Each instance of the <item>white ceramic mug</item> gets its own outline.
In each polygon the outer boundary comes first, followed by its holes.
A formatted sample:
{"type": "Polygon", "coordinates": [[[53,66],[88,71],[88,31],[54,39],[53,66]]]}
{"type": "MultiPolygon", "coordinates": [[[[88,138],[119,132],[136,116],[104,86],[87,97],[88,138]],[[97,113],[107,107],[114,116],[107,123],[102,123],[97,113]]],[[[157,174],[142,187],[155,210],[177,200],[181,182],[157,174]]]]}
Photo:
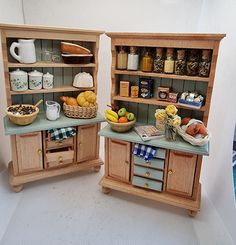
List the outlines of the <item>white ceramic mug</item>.
{"type": "Polygon", "coordinates": [[[57,102],[53,101],[47,101],[45,102],[46,106],[46,116],[48,120],[53,120],[51,121],[58,119],[60,116],[60,106],[57,102]]]}
{"type": "Polygon", "coordinates": [[[24,39],[18,39],[18,42],[13,42],[10,47],[10,52],[13,57],[18,61],[21,63],[35,63],[36,61],[36,54],[34,42],[36,40],[32,39],[28,39],[30,40],[24,39]],[[18,56],[15,52],[15,48],[18,48],[18,56]]]}
{"type": "Polygon", "coordinates": [[[40,72],[36,70],[33,71],[29,73],[28,72],[29,78],[29,87],[31,90],[42,89],[42,81],[43,73],[40,72]]]}

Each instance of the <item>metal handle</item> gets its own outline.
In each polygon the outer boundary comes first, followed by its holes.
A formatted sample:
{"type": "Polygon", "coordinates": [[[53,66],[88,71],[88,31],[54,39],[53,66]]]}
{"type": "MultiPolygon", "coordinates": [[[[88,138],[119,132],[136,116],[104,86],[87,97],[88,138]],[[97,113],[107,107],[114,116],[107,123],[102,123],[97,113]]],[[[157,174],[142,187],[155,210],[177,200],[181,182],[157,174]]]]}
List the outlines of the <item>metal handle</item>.
{"type": "Polygon", "coordinates": [[[40,149],[38,149],[38,154],[41,155],[42,154],[42,150],[40,149]]]}
{"type": "Polygon", "coordinates": [[[128,162],[126,159],[125,164],[129,165],[129,160],[128,162]]]}
{"type": "Polygon", "coordinates": [[[63,157],[61,156],[59,156],[58,159],[60,163],[63,161],[63,157]]]}
{"type": "Polygon", "coordinates": [[[147,166],[151,166],[151,161],[149,160],[147,160],[146,163],[147,166]]]}
{"type": "Polygon", "coordinates": [[[61,140],[59,140],[58,143],[60,145],[64,142],[61,140]]]}
{"type": "Polygon", "coordinates": [[[145,176],[149,177],[150,176],[150,172],[148,170],[145,174],[145,176]]]}
{"type": "Polygon", "coordinates": [[[173,170],[170,169],[168,172],[169,175],[173,174],[173,170]]]}
{"type": "Polygon", "coordinates": [[[145,183],[144,186],[145,188],[149,188],[149,184],[147,183],[145,183]]]}

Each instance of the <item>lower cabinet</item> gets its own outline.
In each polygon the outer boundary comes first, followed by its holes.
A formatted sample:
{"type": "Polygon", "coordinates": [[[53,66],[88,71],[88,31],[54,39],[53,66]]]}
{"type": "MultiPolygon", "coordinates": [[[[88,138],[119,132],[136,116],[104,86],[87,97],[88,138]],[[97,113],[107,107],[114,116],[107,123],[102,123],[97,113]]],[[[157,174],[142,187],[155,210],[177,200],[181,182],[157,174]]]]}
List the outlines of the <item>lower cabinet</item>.
{"type": "Polygon", "coordinates": [[[127,183],[130,181],[130,177],[131,159],[131,143],[124,141],[117,140],[113,139],[107,139],[108,141],[108,151],[106,151],[107,156],[106,157],[108,163],[106,163],[108,167],[108,176],[109,176],[127,183]]]}
{"type": "Polygon", "coordinates": [[[88,125],[80,126],[78,127],[77,140],[77,162],[81,162],[83,161],[95,159],[99,157],[98,154],[99,143],[98,140],[99,139],[97,135],[98,133],[98,124],[90,124],[92,125],[88,125]]]}
{"type": "Polygon", "coordinates": [[[31,133],[16,135],[16,150],[18,166],[18,172],[20,173],[24,173],[36,171],[44,169],[43,168],[43,162],[42,139],[41,132],[35,132],[31,133]]]}
{"type": "Polygon", "coordinates": [[[167,177],[166,190],[167,192],[183,196],[190,197],[192,196],[193,190],[193,186],[194,182],[196,165],[197,159],[197,155],[174,151],[170,151],[169,158],[169,160],[167,172],[167,177]]]}

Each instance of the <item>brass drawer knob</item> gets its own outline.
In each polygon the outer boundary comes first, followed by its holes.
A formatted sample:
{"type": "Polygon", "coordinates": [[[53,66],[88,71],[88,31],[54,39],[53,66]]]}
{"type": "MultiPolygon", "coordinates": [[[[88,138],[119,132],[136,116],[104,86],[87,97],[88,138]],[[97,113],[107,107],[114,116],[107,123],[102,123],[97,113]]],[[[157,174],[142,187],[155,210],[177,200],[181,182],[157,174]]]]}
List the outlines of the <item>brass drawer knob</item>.
{"type": "Polygon", "coordinates": [[[125,164],[129,165],[129,160],[128,162],[126,159],[125,164]]]}
{"type": "Polygon", "coordinates": [[[38,149],[38,153],[39,155],[42,154],[42,150],[40,149],[38,149]]]}
{"type": "Polygon", "coordinates": [[[146,165],[149,166],[151,166],[151,161],[147,160],[149,161],[146,161],[146,165]]]}
{"type": "Polygon", "coordinates": [[[59,162],[62,162],[63,161],[63,157],[61,156],[58,157],[59,162]]]}
{"type": "Polygon", "coordinates": [[[145,174],[145,176],[149,177],[150,176],[150,172],[148,170],[145,174]]]}
{"type": "Polygon", "coordinates": [[[145,188],[149,188],[149,184],[147,183],[145,183],[144,186],[145,188]]]}
{"type": "Polygon", "coordinates": [[[169,175],[173,174],[173,170],[169,170],[168,173],[169,175]]]}
{"type": "Polygon", "coordinates": [[[61,140],[59,140],[58,143],[60,145],[62,145],[63,141],[61,140]]]}

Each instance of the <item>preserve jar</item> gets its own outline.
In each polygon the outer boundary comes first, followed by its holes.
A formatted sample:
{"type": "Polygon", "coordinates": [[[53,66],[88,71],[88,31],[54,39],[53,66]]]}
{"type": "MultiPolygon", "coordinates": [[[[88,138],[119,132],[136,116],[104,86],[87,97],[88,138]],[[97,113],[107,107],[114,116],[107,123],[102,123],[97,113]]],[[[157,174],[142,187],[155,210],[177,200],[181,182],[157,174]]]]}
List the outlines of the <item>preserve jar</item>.
{"type": "Polygon", "coordinates": [[[151,72],[153,68],[153,58],[152,58],[150,53],[149,51],[145,51],[143,58],[142,56],[142,60],[141,64],[142,62],[141,70],[145,72],[151,72]]]}
{"type": "Polygon", "coordinates": [[[124,48],[124,47],[121,46],[118,54],[117,55],[117,69],[127,69],[127,59],[128,55],[124,48]]]}
{"type": "Polygon", "coordinates": [[[190,50],[189,53],[187,64],[187,75],[192,76],[197,76],[198,74],[199,65],[198,60],[198,51],[196,50],[190,50]]]}
{"type": "Polygon", "coordinates": [[[164,71],[165,73],[169,73],[170,74],[174,72],[174,49],[172,48],[167,48],[166,57],[166,59],[164,65],[164,71]]]}
{"type": "Polygon", "coordinates": [[[199,64],[199,76],[206,77],[208,77],[210,72],[211,58],[211,50],[202,50],[202,55],[201,60],[199,64]]]}
{"type": "Polygon", "coordinates": [[[139,58],[139,54],[137,54],[137,47],[132,47],[134,46],[130,47],[130,53],[128,55],[128,60],[127,69],[130,70],[138,70],[139,58]]]}
{"type": "Polygon", "coordinates": [[[177,58],[175,62],[175,74],[180,75],[185,75],[186,73],[186,51],[182,49],[178,49],[180,50],[177,50],[177,58]]]}
{"type": "Polygon", "coordinates": [[[163,48],[156,48],[156,55],[154,59],[154,72],[161,73],[163,73],[164,65],[163,52],[163,48]]]}

